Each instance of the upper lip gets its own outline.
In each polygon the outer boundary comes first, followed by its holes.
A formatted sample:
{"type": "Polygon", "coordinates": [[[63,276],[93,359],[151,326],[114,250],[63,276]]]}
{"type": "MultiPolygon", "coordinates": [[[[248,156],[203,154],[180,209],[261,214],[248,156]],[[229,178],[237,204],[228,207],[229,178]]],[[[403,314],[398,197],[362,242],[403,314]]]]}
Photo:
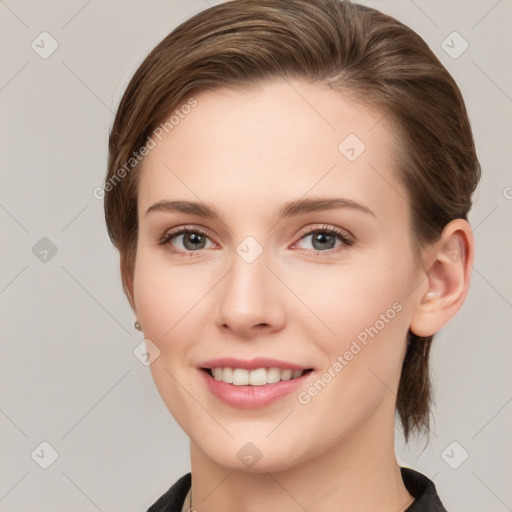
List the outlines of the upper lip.
{"type": "Polygon", "coordinates": [[[228,357],[224,358],[221,358],[209,360],[202,362],[198,365],[201,368],[222,368],[226,367],[231,368],[240,368],[250,370],[261,368],[267,368],[276,367],[281,369],[302,370],[310,369],[310,368],[291,362],[264,357],[259,357],[248,360],[244,360],[228,357]]]}

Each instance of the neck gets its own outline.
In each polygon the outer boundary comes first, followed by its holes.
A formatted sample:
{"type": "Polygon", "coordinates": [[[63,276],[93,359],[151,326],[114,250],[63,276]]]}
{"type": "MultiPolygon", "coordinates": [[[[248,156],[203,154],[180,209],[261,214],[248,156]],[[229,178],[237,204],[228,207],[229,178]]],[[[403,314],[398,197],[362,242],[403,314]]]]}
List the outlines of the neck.
{"type": "Polygon", "coordinates": [[[276,510],[317,512],[328,510],[363,512],[378,510],[382,512],[402,512],[414,501],[404,485],[394,451],[394,414],[390,419],[388,410],[388,418],[378,418],[379,412],[363,425],[341,439],[336,445],[326,448],[322,454],[290,468],[268,472],[246,472],[221,466],[206,455],[195,443],[191,443],[192,505],[199,512],[260,512],[264,510],[276,510]],[[383,430],[383,425],[390,426],[383,430]]]}

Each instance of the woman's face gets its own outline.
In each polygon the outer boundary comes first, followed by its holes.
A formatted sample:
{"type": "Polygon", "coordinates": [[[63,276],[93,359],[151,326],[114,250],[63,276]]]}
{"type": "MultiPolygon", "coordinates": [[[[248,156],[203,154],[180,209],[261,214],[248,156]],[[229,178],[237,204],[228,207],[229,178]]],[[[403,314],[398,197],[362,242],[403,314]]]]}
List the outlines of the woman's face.
{"type": "Polygon", "coordinates": [[[182,109],[179,118],[146,157],[140,177],[138,201],[139,231],[133,288],[136,313],[146,336],[160,351],[150,368],[160,396],[198,451],[223,467],[260,471],[284,469],[368,436],[392,435],[396,395],[409,325],[419,293],[410,235],[410,209],[405,188],[397,179],[391,135],[382,119],[384,113],[364,107],[338,92],[300,81],[289,83],[277,81],[255,92],[207,91],[195,95],[195,107],[182,109]]]}

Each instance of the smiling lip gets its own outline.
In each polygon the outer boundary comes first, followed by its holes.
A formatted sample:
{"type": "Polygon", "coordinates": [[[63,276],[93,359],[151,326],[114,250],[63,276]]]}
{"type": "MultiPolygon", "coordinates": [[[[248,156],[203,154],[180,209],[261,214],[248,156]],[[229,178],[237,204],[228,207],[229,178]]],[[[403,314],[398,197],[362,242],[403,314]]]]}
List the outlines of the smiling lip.
{"type": "Polygon", "coordinates": [[[197,366],[206,385],[212,394],[225,404],[238,408],[251,409],[264,407],[274,402],[280,398],[291,393],[304,384],[305,380],[310,378],[314,371],[309,371],[297,378],[259,386],[247,385],[235,385],[216,380],[205,369],[225,367],[251,370],[274,367],[282,369],[301,370],[307,370],[308,368],[294,363],[268,358],[259,357],[248,361],[231,358],[224,358],[206,361],[197,366]]]}

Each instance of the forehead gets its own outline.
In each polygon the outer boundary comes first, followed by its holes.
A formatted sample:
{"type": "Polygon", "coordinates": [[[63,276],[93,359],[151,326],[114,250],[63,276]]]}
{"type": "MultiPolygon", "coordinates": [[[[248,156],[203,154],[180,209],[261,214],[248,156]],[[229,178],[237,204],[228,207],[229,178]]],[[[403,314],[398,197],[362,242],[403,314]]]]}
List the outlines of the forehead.
{"type": "Polygon", "coordinates": [[[246,211],[251,204],[263,211],[283,200],[294,199],[308,194],[321,195],[341,195],[372,204],[372,209],[397,209],[397,199],[406,195],[396,173],[397,164],[395,136],[385,121],[384,111],[361,104],[352,97],[319,84],[311,84],[300,81],[276,81],[251,90],[218,89],[194,94],[194,108],[176,109],[173,125],[169,124],[144,161],[139,186],[139,212],[164,197],[205,201],[234,206],[246,211]]]}

